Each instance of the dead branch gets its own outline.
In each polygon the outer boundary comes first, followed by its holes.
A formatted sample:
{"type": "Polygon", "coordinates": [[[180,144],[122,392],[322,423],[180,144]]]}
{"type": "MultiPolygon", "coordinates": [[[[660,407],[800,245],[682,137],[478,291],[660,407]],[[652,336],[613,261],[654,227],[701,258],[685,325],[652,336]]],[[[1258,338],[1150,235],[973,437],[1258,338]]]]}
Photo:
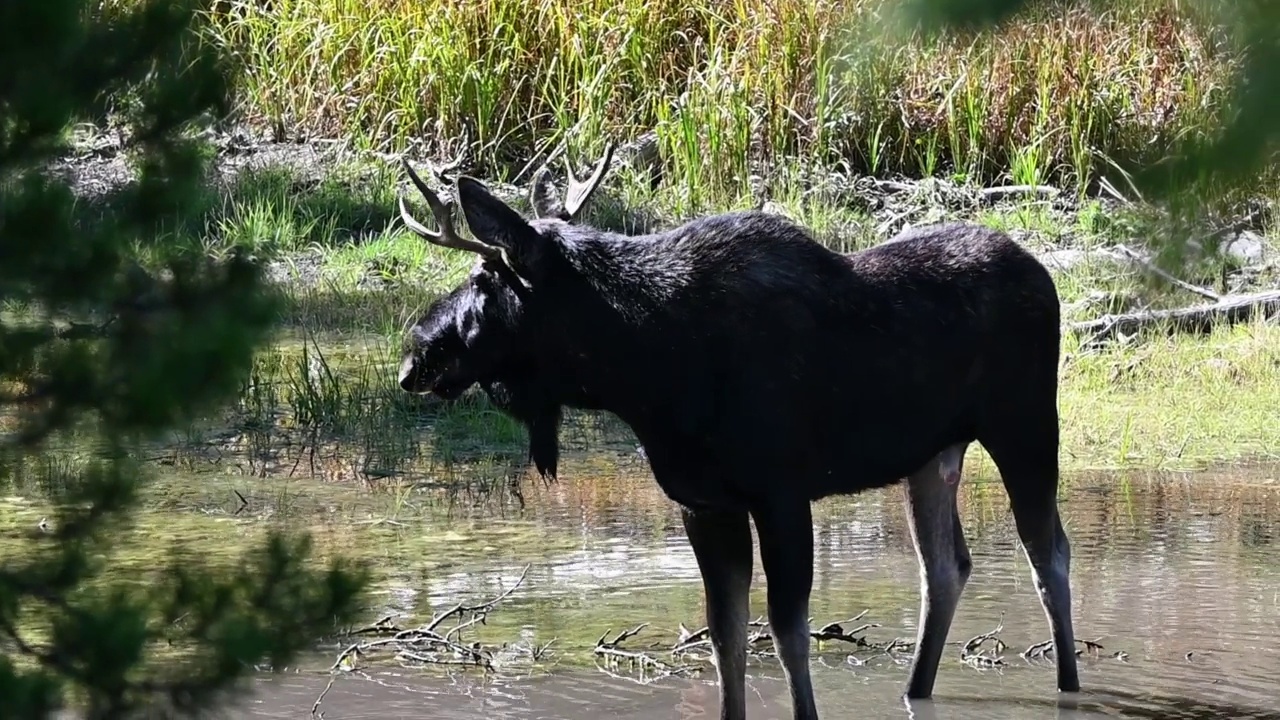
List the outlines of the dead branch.
{"type": "MultiPolygon", "coordinates": [[[[443,613],[436,614],[428,624],[417,628],[401,629],[393,622],[393,615],[384,616],[368,626],[346,632],[345,637],[374,635],[383,637],[351,643],[339,654],[330,668],[330,672],[338,670],[346,672],[356,670],[356,659],[380,649],[392,649],[396,660],[403,666],[448,665],[453,666],[479,666],[488,671],[494,669],[496,647],[487,647],[477,641],[464,644],[461,640],[462,631],[477,624],[484,624],[487,617],[500,603],[510,597],[523,583],[530,568],[527,564],[514,584],[488,601],[473,605],[458,603],[443,613]],[[460,620],[444,633],[437,631],[446,619],[457,616],[460,620]]],[[[543,660],[555,638],[541,646],[534,646],[525,653],[534,661],[543,660]]],[[[311,712],[312,717],[318,720],[324,717],[319,707],[333,682],[332,676],[330,682],[315,700],[311,712]]]]}
{"type": "Polygon", "coordinates": [[[978,190],[979,198],[993,203],[1017,197],[1037,197],[1043,199],[1051,199],[1060,195],[1060,190],[1051,186],[1031,185],[1011,185],[985,188],[978,190]]]}
{"type": "Polygon", "coordinates": [[[1171,332],[1204,333],[1218,326],[1246,322],[1258,316],[1269,316],[1280,312],[1280,289],[1265,292],[1223,296],[1211,304],[1162,310],[1151,310],[1103,316],[1097,319],[1069,324],[1067,328],[1070,332],[1089,336],[1090,344],[1112,339],[1118,336],[1131,336],[1141,331],[1158,326],[1166,326],[1171,332]]]}
{"type": "MultiPolygon", "coordinates": [[[[1001,667],[1006,665],[1002,653],[1008,646],[999,637],[1003,627],[1003,615],[1001,621],[993,631],[975,636],[963,644],[960,652],[962,661],[971,666],[982,669],[1001,667]],[[979,647],[989,641],[994,641],[995,649],[988,652],[979,651],[979,647]]],[[[1029,662],[1038,659],[1046,659],[1053,654],[1053,640],[1049,639],[1031,645],[1019,655],[1025,660],[1029,662]]],[[[1077,657],[1090,653],[1101,656],[1101,651],[1105,649],[1101,643],[1095,640],[1076,639],[1076,644],[1083,647],[1074,651],[1077,657]]],[[[1108,657],[1125,662],[1128,656],[1124,651],[1116,651],[1108,657]]]]}
{"type": "MultiPolygon", "coordinates": [[[[896,638],[887,643],[868,640],[862,635],[869,629],[881,627],[879,623],[864,623],[850,629],[845,629],[861,620],[869,611],[865,610],[856,616],[842,621],[830,622],[810,631],[810,637],[820,642],[837,641],[852,645],[856,650],[873,650],[871,657],[885,656],[894,662],[902,662],[901,657],[905,652],[908,656],[914,648],[914,641],[896,638]]],[[[681,624],[677,641],[669,652],[684,661],[710,662],[712,658],[712,649],[707,626],[693,631],[681,624]]],[[[761,617],[746,623],[749,630],[747,641],[747,651],[749,656],[757,658],[771,658],[776,655],[768,622],[761,617]]],[[[851,664],[863,664],[862,660],[849,653],[845,661],[851,664]]],[[[814,621],[810,618],[811,627],[814,621]]]]}
{"type": "Polygon", "coordinates": [[[649,624],[647,623],[641,623],[631,630],[623,630],[611,641],[605,641],[609,631],[607,629],[596,642],[596,648],[600,648],[604,647],[611,648],[615,648],[621,643],[632,637],[638,635],[641,630],[649,624]]]}
{"type": "Polygon", "coordinates": [[[819,641],[836,640],[853,644],[860,647],[871,647],[871,644],[860,635],[869,629],[882,627],[879,623],[865,623],[849,631],[844,630],[843,625],[850,624],[857,622],[868,613],[867,609],[856,616],[845,621],[828,623],[817,630],[810,633],[811,637],[819,641]]]}
{"type": "Polygon", "coordinates": [[[499,603],[508,597],[523,584],[530,565],[526,565],[515,583],[508,589],[489,601],[475,606],[469,606],[459,603],[443,613],[439,614],[424,629],[429,632],[435,631],[443,621],[455,615],[472,614],[472,619],[457,626],[445,634],[445,638],[465,626],[473,625],[479,616],[479,622],[483,624],[485,616],[499,603]]]}
{"type": "Polygon", "coordinates": [[[890,180],[874,179],[870,184],[878,191],[885,194],[918,193],[932,190],[945,192],[968,203],[983,202],[990,204],[1017,199],[1030,199],[1049,200],[1059,197],[1061,193],[1060,189],[1049,186],[1021,184],[980,188],[973,188],[933,178],[922,180],[890,180]]]}
{"type": "MultiPolygon", "coordinates": [[[[602,666],[596,667],[610,676],[643,683],[695,669],[689,661],[712,662],[712,650],[708,627],[690,630],[682,623],[678,625],[678,637],[669,652],[682,663],[676,668],[663,663],[652,654],[643,650],[622,648],[622,644],[638,635],[649,623],[642,623],[634,628],[621,631],[610,641],[608,629],[596,642],[593,654],[606,658],[613,664],[624,661],[644,672],[649,669],[657,674],[648,680],[621,676],[602,666]]],[[[864,623],[850,630],[844,628],[862,619],[868,611],[847,620],[828,623],[809,633],[813,639],[847,642],[859,649],[870,649],[872,653],[846,654],[845,661],[847,665],[860,666],[882,655],[898,665],[909,663],[916,647],[915,640],[907,638],[894,638],[888,642],[872,641],[861,636],[866,630],[881,626],[877,623],[864,623]]],[[[948,641],[947,645],[958,646],[962,662],[978,669],[1000,668],[1007,664],[1003,654],[1009,646],[999,637],[1003,630],[1003,612],[997,625],[992,631],[977,635],[964,642],[948,641]]],[[[765,658],[774,656],[772,639],[768,624],[762,617],[748,622],[747,653],[749,657],[765,658]]],[[[1052,641],[1032,645],[1020,655],[1027,660],[1043,656],[1052,649],[1052,641]]],[[[1076,654],[1097,653],[1104,649],[1098,641],[1076,639],[1082,647],[1076,654]]],[[[1118,650],[1109,657],[1124,661],[1128,655],[1118,650]]]]}
{"type": "MultiPolygon", "coordinates": [[[[530,568],[527,564],[514,584],[492,599],[473,605],[458,603],[444,612],[436,614],[430,622],[420,627],[401,629],[393,621],[393,615],[387,615],[370,625],[344,633],[346,637],[367,636],[381,636],[374,639],[352,642],[338,655],[330,669],[348,671],[355,668],[356,659],[381,649],[393,649],[397,659],[403,664],[477,665],[488,670],[493,668],[495,648],[489,648],[478,642],[464,643],[461,638],[462,631],[478,624],[484,624],[489,614],[521,586],[530,568]],[[459,617],[458,623],[441,633],[440,626],[450,617],[459,617]]],[[[542,658],[550,646],[550,642],[531,653],[534,659],[542,658]]]]}
{"type": "MultiPolygon", "coordinates": [[[[879,623],[866,623],[847,631],[843,627],[857,622],[869,612],[865,610],[856,616],[846,620],[828,623],[815,630],[810,630],[810,637],[821,642],[834,640],[848,643],[863,648],[876,647],[860,635],[869,629],[881,627],[879,623]]],[[[695,649],[710,647],[709,628],[705,626],[696,631],[690,631],[681,623],[679,627],[679,638],[671,650],[672,655],[683,654],[695,649]]],[[[768,624],[762,617],[747,623],[752,632],[748,636],[748,652],[759,655],[770,655],[771,651],[757,647],[769,641],[771,645],[772,637],[768,629],[768,624]]]]}
{"type": "Polygon", "coordinates": [[[990,668],[1004,666],[1004,661],[1000,654],[1008,646],[998,637],[1003,629],[1003,613],[1001,613],[999,623],[994,630],[975,636],[963,644],[960,650],[960,657],[963,662],[977,668],[990,668]],[[982,652],[979,648],[988,641],[994,641],[995,649],[990,652],[982,652]]]}
{"type": "MultiPolygon", "coordinates": [[[[593,655],[605,658],[607,663],[614,664],[620,661],[625,661],[641,670],[651,669],[658,673],[657,679],[685,673],[691,671],[692,667],[683,664],[674,666],[665,663],[646,652],[626,650],[620,647],[621,643],[639,634],[649,623],[642,623],[630,630],[621,630],[614,639],[606,641],[609,631],[601,635],[593,649],[593,655]]],[[[600,668],[612,675],[608,669],[600,668]]]]}
{"type": "Polygon", "coordinates": [[[1197,286],[1179,279],[1166,271],[1160,268],[1151,260],[1122,244],[1115,245],[1116,251],[1131,262],[1149,273],[1161,278],[1173,285],[1187,291],[1204,297],[1214,302],[1220,302],[1222,297],[1209,289],[1197,286]]]}
{"type": "Polygon", "coordinates": [[[319,708],[325,696],[331,688],[337,676],[331,676],[325,687],[317,697],[314,702],[310,712],[311,716],[319,720],[323,720],[324,714],[319,708]]]}
{"type": "MultiPolygon", "coordinates": [[[[1049,639],[1032,645],[1019,655],[1029,661],[1033,659],[1046,659],[1053,654],[1053,640],[1049,639]]],[[[1083,649],[1076,650],[1075,654],[1079,657],[1088,652],[1098,654],[1105,649],[1099,642],[1081,639],[1075,639],[1076,644],[1084,645],[1083,649]]],[[[1120,655],[1128,656],[1120,651],[1111,656],[1120,659],[1120,655]]]]}

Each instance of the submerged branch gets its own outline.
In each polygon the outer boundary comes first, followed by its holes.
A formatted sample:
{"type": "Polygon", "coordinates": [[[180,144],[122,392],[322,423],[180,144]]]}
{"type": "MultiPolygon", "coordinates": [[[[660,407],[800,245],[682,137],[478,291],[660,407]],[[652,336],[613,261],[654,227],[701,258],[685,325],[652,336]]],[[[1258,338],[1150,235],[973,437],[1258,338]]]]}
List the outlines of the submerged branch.
{"type": "MultiPolygon", "coordinates": [[[[623,643],[639,634],[649,623],[643,623],[608,640],[609,630],[601,635],[592,651],[595,655],[610,658],[615,665],[624,660],[642,673],[653,672],[645,679],[623,678],[645,683],[695,670],[699,671],[713,660],[708,627],[691,630],[680,623],[677,639],[669,651],[681,664],[673,666],[663,662],[652,651],[658,646],[652,643],[648,650],[622,647],[623,643]]],[[[881,627],[878,623],[863,623],[850,630],[843,629],[860,621],[869,611],[865,610],[856,616],[844,621],[828,623],[808,634],[820,643],[831,640],[849,644],[856,650],[871,650],[871,654],[848,652],[844,661],[850,665],[861,666],[878,657],[888,658],[891,662],[901,665],[909,663],[916,647],[915,640],[898,637],[885,642],[868,639],[862,635],[869,629],[881,627]]],[[[1003,627],[1003,612],[996,628],[965,641],[949,641],[946,645],[959,646],[960,659],[966,665],[980,669],[1003,667],[1007,664],[1003,654],[1009,647],[1000,637],[1003,627]]],[[[759,619],[748,621],[747,653],[749,657],[764,658],[774,657],[773,640],[766,621],[759,619]]],[[[1020,655],[1028,661],[1052,652],[1052,641],[1034,644],[1020,655]]],[[[1076,640],[1084,649],[1077,651],[1077,657],[1087,652],[1097,655],[1104,648],[1096,641],[1076,640]]],[[[1121,651],[1110,654],[1110,658],[1124,661],[1128,655],[1121,651]]],[[[612,677],[620,677],[609,669],[599,667],[612,677]]]]}
{"type": "MultiPolygon", "coordinates": [[[[366,626],[346,631],[345,638],[362,638],[351,642],[337,656],[329,670],[355,671],[358,658],[386,651],[404,667],[465,666],[494,670],[496,648],[460,638],[463,631],[485,622],[485,617],[521,587],[528,571],[527,565],[513,586],[482,603],[471,605],[461,602],[433,616],[427,624],[412,628],[398,628],[391,613],[366,626]],[[446,629],[446,621],[456,617],[456,622],[446,629]]],[[[590,647],[598,670],[613,678],[646,684],[667,678],[702,673],[713,661],[709,627],[692,630],[680,623],[674,643],[660,640],[644,644],[631,645],[651,624],[643,622],[616,632],[607,628],[590,647]]],[[[809,636],[820,644],[832,641],[843,644],[846,664],[863,665],[878,657],[899,665],[909,663],[917,644],[911,639],[895,637],[887,641],[870,640],[865,633],[882,625],[862,620],[870,611],[865,610],[847,619],[824,623],[809,631],[809,636]]],[[[962,642],[952,641],[945,644],[958,646],[962,663],[980,669],[1003,667],[1008,663],[1003,654],[1009,646],[999,637],[1003,629],[1003,612],[995,629],[962,642]]],[[[768,621],[761,617],[746,622],[748,657],[775,658],[774,641],[768,621]]],[[[544,659],[553,640],[542,645],[520,649],[504,643],[504,650],[521,651],[535,662],[544,659]]],[[[1032,645],[1020,655],[1028,662],[1052,653],[1052,641],[1032,645]]],[[[1097,641],[1077,640],[1084,652],[1097,653],[1103,649],[1097,641]]],[[[313,703],[312,717],[321,718],[320,705],[332,681],[313,703]]],[[[1110,656],[1124,661],[1125,653],[1116,652],[1110,656]]]]}
{"type": "MultiPolygon", "coordinates": [[[[530,567],[526,565],[513,585],[491,599],[475,605],[468,605],[460,602],[444,612],[436,614],[430,622],[420,627],[403,629],[394,624],[392,615],[384,616],[373,624],[346,632],[344,637],[375,636],[376,639],[352,642],[338,654],[329,671],[350,671],[356,668],[356,659],[382,649],[391,649],[402,665],[445,664],[458,664],[478,666],[488,670],[493,669],[496,648],[486,647],[481,642],[463,643],[460,636],[463,630],[485,622],[490,612],[522,586],[530,567]],[[459,617],[455,625],[441,633],[440,626],[451,617],[459,617]]],[[[550,642],[540,648],[531,649],[530,653],[536,660],[545,654],[550,642]]]]}
{"type": "MultiPolygon", "coordinates": [[[[991,631],[977,635],[962,644],[960,651],[961,660],[967,665],[979,669],[991,669],[1007,666],[1003,653],[1009,646],[999,637],[1003,629],[1003,612],[997,627],[991,631]],[[989,641],[995,649],[985,650],[979,649],[989,641]]],[[[1053,640],[1049,639],[1031,645],[1018,655],[1025,661],[1030,662],[1039,659],[1048,659],[1054,654],[1053,640]]],[[[1087,653],[1100,657],[1105,647],[1095,640],[1076,639],[1075,643],[1083,648],[1075,650],[1076,657],[1080,657],[1087,653]]],[[[1123,651],[1110,653],[1109,658],[1125,662],[1129,655],[1123,651]]]]}
{"type": "MultiPolygon", "coordinates": [[[[671,676],[685,674],[696,669],[686,664],[670,665],[645,652],[627,650],[620,647],[623,642],[639,634],[649,623],[642,623],[630,630],[621,631],[614,639],[606,641],[608,631],[601,635],[593,649],[593,654],[599,657],[604,657],[609,666],[615,666],[620,662],[625,661],[642,672],[649,669],[656,671],[656,675],[646,680],[650,682],[671,676]]],[[[611,667],[599,668],[610,675],[617,676],[610,671],[611,667]]]]}
{"type": "MultiPolygon", "coordinates": [[[[390,650],[395,660],[405,667],[421,667],[429,665],[481,667],[487,672],[495,669],[499,650],[526,655],[535,662],[545,658],[554,639],[539,646],[524,647],[515,643],[503,643],[499,646],[487,646],[479,641],[463,642],[460,636],[463,630],[484,623],[490,613],[522,586],[530,566],[526,565],[513,585],[487,601],[472,605],[459,602],[446,611],[436,614],[430,622],[420,627],[401,629],[393,621],[395,615],[385,615],[372,624],[345,632],[342,637],[375,636],[374,639],[351,642],[338,654],[329,671],[351,672],[357,669],[357,659],[384,650],[390,650]],[[443,632],[439,630],[444,621],[455,616],[459,618],[456,624],[443,632]]],[[[311,707],[312,718],[322,718],[321,703],[332,685],[332,678],[311,707]]]]}
{"type": "Polygon", "coordinates": [[[973,637],[963,644],[960,650],[961,660],[967,664],[977,668],[989,668],[1003,666],[1004,662],[1000,654],[1008,647],[999,636],[1003,629],[1003,613],[1001,613],[999,622],[994,630],[973,637]],[[992,640],[995,650],[986,652],[978,649],[984,644],[992,640]]]}
{"type": "Polygon", "coordinates": [[[443,613],[438,614],[424,629],[428,632],[434,632],[443,621],[455,615],[472,614],[471,620],[460,624],[444,634],[446,638],[462,628],[483,621],[484,617],[498,604],[507,598],[523,584],[530,566],[526,565],[514,584],[508,589],[487,602],[473,606],[469,606],[459,603],[443,613]]]}
{"type": "MultiPolygon", "coordinates": [[[[656,673],[640,682],[649,682],[702,669],[691,663],[710,663],[712,659],[712,647],[708,626],[692,631],[680,623],[677,639],[667,652],[679,661],[679,665],[671,665],[660,660],[653,652],[622,647],[623,643],[639,634],[649,623],[643,623],[630,630],[624,630],[608,641],[609,630],[601,635],[593,649],[593,655],[606,658],[614,665],[623,660],[643,673],[650,671],[656,673]]],[[[914,642],[897,638],[886,643],[874,642],[862,636],[869,629],[881,627],[879,623],[863,623],[851,629],[845,628],[859,622],[869,611],[865,610],[852,618],[824,624],[809,633],[810,637],[820,643],[831,641],[846,643],[858,649],[875,651],[875,655],[885,655],[896,661],[899,655],[909,654],[914,647],[914,642]]],[[[747,622],[747,656],[761,658],[774,657],[773,638],[767,621],[761,617],[747,622]]],[[[600,667],[603,672],[615,677],[620,677],[608,669],[600,667]]],[[[854,664],[862,663],[850,654],[849,659],[854,664]]]]}

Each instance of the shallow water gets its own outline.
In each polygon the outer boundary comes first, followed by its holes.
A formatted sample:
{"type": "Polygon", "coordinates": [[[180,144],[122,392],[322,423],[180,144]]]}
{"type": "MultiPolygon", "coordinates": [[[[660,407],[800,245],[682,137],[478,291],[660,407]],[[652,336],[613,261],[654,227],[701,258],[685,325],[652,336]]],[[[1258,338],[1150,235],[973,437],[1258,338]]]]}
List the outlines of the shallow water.
{"type": "MultiPolygon", "coordinates": [[[[899,697],[906,680],[906,655],[895,661],[879,651],[854,650],[836,643],[815,644],[812,665],[819,709],[827,717],[892,718],[1280,718],[1280,484],[1280,466],[1211,473],[1074,476],[1064,481],[1062,510],[1073,548],[1072,576],[1077,637],[1100,642],[1104,650],[1081,657],[1082,694],[1059,701],[1051,663],[1021,659],[1020,651],[1049,635],[1001,488],[980,465],[964,479],[962,512],[975,569],[956,617],[932,701],[907,707],[899,697]],[[1004,667],[980,670],[961,662],[959,644],[1002,623],[1004,667]]],[[[589,477],[569,466],[556,485],[525,482],[525,508],[471,509],[464,516],[423,518],[378,534],[378,562],[386,574],[374,598],[379,607],[420,621],[460,600],[479,601],[503,591],[530,565],[524,582],[470,639],[541,644],[555,637],[553,661],[535,673],[517,663],[486,678],[480,670],[407,669],[379,657],[363,659],[358,670],[338,677],[319,706],[327,718],[471,718],[716,717],[714,671],[642,684],[624,665],[608,673],[591,665],[595,638],[641,623],[650,624],[624,647],[645,650],[668,663],[679,625],[702,627],[702,592],[697,570],[674,509],[643,470],[629,469],[589,477]],[[462,555],[424,557],[413,537],[440,530],[446,522],[462,555]]],[[[917,567],[897,489],[820,502],[815,508],[816,576],[811,609],[815,626],[867,612],[860,622],[879,623],[864,635],[873,642],[913,637],[918,605],[917,567]]],[[[306,717],[326,683],[337,645],[305,666],[315,671],[263,677],[233,716],[306,717]]],[[[788,718],[789,702],[775,658],[749,662],[750,718],[788,718]]],[[[752,614],[764,613],[764,580],[757,557],[752,614]]]]}
{"type": "MultiPolygon", "coordinates": [[[[571,671],[534,679],[484,680],[475,676],[448,679],[378,675],[370,677],[341,677],[325,692],[320,708],[326,718],[372,719],[427,718],[445,720],[589,718],[612,717],[629,719],[654,718],[707,719],[719,717],[715,685],[706,680],[675,679],[652,685],[640,685],[599,674],[571,671]]],[[[932,700],[907,703],[897,697],[897,689],[886,679],[862,681],[819,670],[814,676],[819,708],[824,717],[895,718],[906,720],[956,720],[974,718],[997,720],[1099,720],[1121,718],[1176,720],[1274,720],[1280,713],[1260,708],[1212,704],[1194,699],[1144,696],[1090,689],[1066,699],[1033,692],[1018,693],[996,679],[984,687],[952,680],[938,683],[939,694],[932,700]]],[[[232,711],[235,716],[262,718],[306,717],[328,681],[324,677],[287,677],[260,684],[257,696],[232,711]]],[[[777,676],[749,676],[748,717],[754,720],[792,720],[784,683],[777,676]]]]}

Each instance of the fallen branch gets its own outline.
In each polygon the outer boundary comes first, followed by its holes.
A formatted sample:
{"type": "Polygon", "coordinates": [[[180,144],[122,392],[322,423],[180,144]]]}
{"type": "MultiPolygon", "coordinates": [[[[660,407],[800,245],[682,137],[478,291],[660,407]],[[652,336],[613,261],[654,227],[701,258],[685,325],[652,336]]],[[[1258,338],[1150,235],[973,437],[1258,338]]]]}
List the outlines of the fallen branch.
{"type": "MultiPolygon", "coordinates": [[[[391,649],[402,664],[476,665],[488,670],[493,669],[494,651],[477,642],[462,644],[460,635],[462,630],[483,623],[499,603],[511,596],[524,582],[529,566],[525,566],[517,580],[512,586],[488,601],[474,605],[459,603],[444,612],[435,615],[429,623],[421,627],[402,629],[394,624],[392,615],[387,615],[370,625],[344,633],[346,637],[374,635],[376,639],[352,642],[337,657],[329,669],[347,671],[355,669],[355,659],[381,649],[391,649]],[[459,621],[443,633],[438,630],[447,619],[457,616],[459,621]]],[[[533,650],[532,656],[536,659],[546,654],[548,644],[533,650]]]]}
{"type": "MultiPolygon", "coordinates": [[[[843,626],[857,622],[869,612],[865,610],[856,616],[847,620],[828,623],[809,633],[812,639],[820,641],[841,641],[863,648],[874,648],[874,645],[861,636],[866,630],[881,627],[879,623],[866,623],[847,631],[843,626]]],[[[671,651],[673,655],[686,653],[692,650],[701,648],[710,649],[709,629],[705,626],[698,630],[691,632],[681,623],[679,638],[671,651]]],[[[770,650],[758,647],[768,642],[768,648],[772,648],[772,637],[768,629],[768,623],[761,618],[747,623],[752,632],[748,636],[748,653],[764,656],[772,654],[770,650]]]]}
{"type": "Polygon", "coordinates": [[[325,687],[317,697],[314,702],[310,712],[310,715],[317,720],[323,720],[324,714],[320,709],[321,704],[325,696],[331,688],[335,680],[335,676],[331,676],[325,687]]]}
{"type": "Polygon", "coordinates": [[[999,623],[994,630],[975,636],[963,644],[960,650],[960,657],[963,662],[977,668],[990,668],[1004,666],[1004,661],[1000,654],[1008,646],[998,637],[1003,629],[1003,613],[1001,613],[999,623]],[[989,641],[994,641],[995,650],[988,652],[984,652],[978,648],[989,641]]]}
{"type": "MultiPolygon", "coordinates": [[[[652,654],[652,643],[648,650],[624,648],[622,644],[638,635],[649,623],[642,623],[629,630],[623,630],[610,640],[608,630],[599,637],[593,649],[594,654],[614,665],[624,661],[643,672],[654,671],[653,677],[639,679],[614,673],[610,668],[597,665],[598,669],[612,677],[645,684],[663,678],[699,669],[691,660],[701,663],[711,663],[713,654],[707,626],[692,631],[681,623],[678,627],[678,636],[669,653],[678,658],[681,665],[674,666],[664,663],[652,654]]],[[[906,638],[895,638],[887,642],[872,641],[861,636],[866,630],[881,626],[876,623],[864,623],[850,630],[844,628],[861,620],[869,611],[865,611],[845,621],[828,623],[810,632],[810,637],[818,641],[835,640],[875,652],[858,657],[852,651],[844,658],[847,665],[861,666],[873,659],[883,656],[900,665],[909,663],[915,649],[916,641],[906,638]]],[[[966,641],[947,641],[946,645],[959,647],[960,658],[964,664],[980,669],[1000,668],[1008,665],[1003,653],[1009,648],[1000,636],[1004,626],[1002,613],[995,629],[975,636],[966,641]]],[[[766,658],[775,656],[769,625],[762,617],[745,623],[748,630],[747,653],[749,657],[766,658]]],[[[1027,662],[1052,653],[1052,641],[1030,645],[1021,655],[1027,662]]],[[[1087,652],[1100,656],[1104,646],[1095,641],[1076,639],[1083,649],[1077,651],[1077,657],[1087,652]]],[[[1110,654],[1110,658],[1125,661],[1128,655],[1121,650],[1110,654]]]]}
{"type": "Polygon", "coordinates": [[[1259,315],[1270,315],[1280,312],[1280,289],[1258,293],[1222,296],[1216,303],[1163,310],[1153,310],[1105,316],[1092,320],[1068,324],[1067,329],[1073,333],[1090,335],[1089,344],[1111,339],[1119,335],[1130,336],[1155,326],[1166,325],[1170,331],[1193,333],[1206,332],[1217,326],[1246,322],[1259,315]]]}
{"type": "MultiPolygon", "coordinates": [[[[1025,660],[1040,659],[1046,659],[1053,654],[1053,640],[1049,639],[1032,645],[1020,654],[1025,660]]],[[[1078,658],[1087,652],[1098,654],[1105,649],[1099,642],[1080,639],[1076,639],[1076,643],[1084,646],[1084,649],[1075,651],[1078,658]]],[[[1128,655],[1122,652],[1113,653],[1112,657],[1124,660],[1128,655]]]]}
{"type": "MultiPolygon", "coordinates": [[[[593,649],[593,654],[599,657],[603,657],[611,664],[624,661],[642,670],[651,669],[657,672],[657,676],[649,679],[651,681],[689,672],[695,668],[685,665],[672,666],[643,651],[626,650],[620,647],[623,642],[639,634],[649,623],[643,623],[630,630],[623,630],[612,640],[607,641],[608,631],[600,636],[593,649]]],[[[600,668],[613,675],[607,668],[600,668]]]]}
{"type": "Polygon", "coordinates": [[[1197,286],[1177,278],[1159,267],[1152,261],[1124,245],[1116,245],[1116,251],[1122,256],[1151,274],[1161,278],[1173,285],[1187,291],[1201,296],[1215,302],[1220,302],[1222,297],[1209,289],[1197,286]]]}
{"type": "Polygon", "coordinates": [[[472,619],[455,627],[446,633],[445,638],[465,627],[474,624],[477,620],[482,623],[487,615],[496,605],[504,600],[523,584],[530,566],[526,565],[515,583],[508,589],[487,602],[473,606],[469,606],[459,603],[450,609],[436,616],[430,624],[425,628],[428,632],[436,630],[443,621],[455,615],[472,614],[472,619]]]}
{"type": "Polygon", "coordinates": [[[862,647],[871,647],[870,643],[860,635],[869,629],[882,627],[879,623],[865,623],[849,631],[844,630],[843,625],[857,622],[869,612],[865,610],[858,615],[843,622],[833,622],[823,626],[816,631],[810,631],[811,638],[821,641],[836,640],[853,644],[862,647]]]}
{"type": "Polygon", "coordinates": [[[1037,197],[1043,199],[1051,199],[1060,196],[1060,190],[1051,186],[1033,185],[1011,185],[985,188],[978,190],[978,196],[989,202],[997,202],[1017,197],[1037,197]]]}
{"type": "MultiPolygon", "coordinates": [[[[998,626],[992,631],[975,636],[963,644],[960,651],[961,660],[966,664],[979,669],[986,669],[1003,667],[1007,664],[1002,654],[1009,646],[999,637],[1003,627],[1003,613],[998,626]],[[994,642],[994,650],[984,651],[978,649],[987,642],[994,642]]],[[[1035,643],[1019,654],[1025,661],[1046,660],[1053,655],[1053,639],[1035,643]]],[[[1100,657],[1104,647],[1101,643],[1095,640],[1076,639],[1075,643],[1083,648],[1075,650],[1075,656],[1080,657],[1087,653],[1100,657]]],[[[1123,651],[1115,651],[1108,656],[1122,662],[1127,662],[1128,654],[1123,651]]]]}
{"type": "Polygon", "coordinates": [[[1023,184],[977,188],[950,182],[935,177],[921,180],[893,180],[875,179],[871,183],[877,191],[890,194],[927,192],[931,191],[948,193],[949,195],[961,197],[970,202],[976,201],[992,203],[1021,198],[1025,199],[1036,198],[1043,200],[1055,198],[1061,195],[1061,190],[1050,186],[1023,184]]]}
{"type": "MultiPolygon", "coordinates": [[[[621,631],[611,640],[607,639],[611,631],[606,630],[597,641],[593,649],[593,654],[613,664],[623,661],[643,671],[651,670],[656,672],[656,676],[641,682],[647,682],[696,670],[688,661],[710,662],[713,654],[708,627],[692,631],[680,623],[678,638],[668,652],[679,661],[679,665],[668,665],[651,653],[641,650],[624,648],[622,644],[639,634],[649,624],[643,623],[634,628],[621,631]]],[[[895,640],[887,645],[872,643],[860,635],[868,629],[880,627],[879,623],[863,623],[848,631],[845,627],[858,622],[868,611],[863,612],[847,620],[827,623],[809,633],[810,637],[820,642],[835,641],[847,643],[856,647],[874,649],[889,655],[897,648],[910,648],[911,644],[895,640]]],[[[747,655],[757,657],[774,657],[773,641],[768,622],[761,618],[747,622],[747,655]]],[[[614,677],[620,677],[608,668],[598,666],[600,670],[614,677]]]]}
{"type": "MultiPolygon", "coordinates": [[[[473,605],[458,603],[444,612],[434,615],[430,622],[418,628],[401,629],[393,621],[394,615],[386,615],[368,626],[347,631],[343,637],[380,636],[374,639],[352,642],[339,653],[329,671],[349,672],[356,670],[356,659],[379,650],[390,649],[402,666],[447,665],[479,666],[487,671],[494,669],[495,647],[486,647],[480,642],[463,643],[460,636],[463,630],[484,623],[489,613],[521,587],[530,568],[526,565],[513,585],[488,601],[473,605]],[[438,630],[446,620],[455,616],[460,619],[444,633],[438,630]]],[[[545,644],[528,648],[525,653],[535,661],[543,659],[555,638],[545,644]]],[[[333,678],[316,699],[311,710],[312,717],[318,720],[324,716],[319,707],[333,683],[333,678]]],[[[521,650],[519,646],[507,645],[506,650],[521,650]]]]}

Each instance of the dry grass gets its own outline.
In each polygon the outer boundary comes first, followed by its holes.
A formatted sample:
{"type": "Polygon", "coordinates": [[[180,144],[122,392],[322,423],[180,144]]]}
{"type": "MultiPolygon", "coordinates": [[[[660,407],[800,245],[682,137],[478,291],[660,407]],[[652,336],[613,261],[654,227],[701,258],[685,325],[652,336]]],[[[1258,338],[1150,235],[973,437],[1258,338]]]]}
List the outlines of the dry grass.
{"type": "Polygon", "coordinates": [[[892,6],[887,0],[654,0],[619,4],[602,0],[369,0],[219,0],[214,11],[216,37],[235,50],[244,72],[245,110],[256,119],[313,134],[353,137],[366,145],[396,147],[422,137],[434,152],[454,141],[469,124],[489,170],[516,167],[572,132],[585,153],[597,151],[604,135],[630,137],[656,127],[676,185],[689,195],[745,192],[749,174],[790,160],[849,163],[856,171],[913,176],[954,173],[975,181],[1052,182],[1086,188],[1108,161],[1153,160],[1179,135],[1201,132],[1213,118],[1236,58],[1222,31],[1194,16],[1180,0],[1125,0],[1101,9],[1080,6],[1029,13],[994,31],[900,40],[878,31],[892,6]]]}

